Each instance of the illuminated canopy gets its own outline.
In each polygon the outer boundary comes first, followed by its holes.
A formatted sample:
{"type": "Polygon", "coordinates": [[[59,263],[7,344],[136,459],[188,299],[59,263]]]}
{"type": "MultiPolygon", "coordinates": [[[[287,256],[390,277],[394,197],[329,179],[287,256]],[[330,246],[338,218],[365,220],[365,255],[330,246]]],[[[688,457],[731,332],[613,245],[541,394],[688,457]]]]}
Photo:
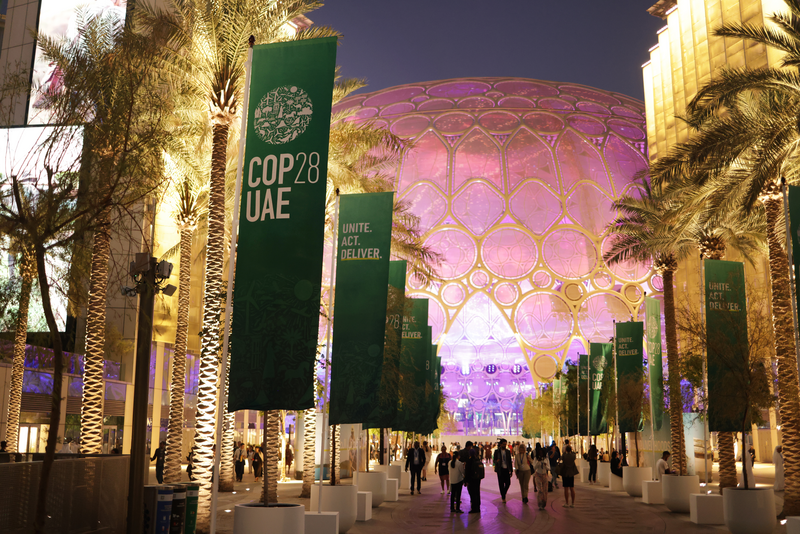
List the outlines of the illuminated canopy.
{"type": "Polygon", "coordinates": [[[411,276],[407,283],[408,295],[430,298],[431,322],[444,364],[443,384],[448,407],[471,432],[489,433],[519,432],[523,398],[532,394],[537,383],[550,381],[565,360],[588,348],[588,342],[607,342],[613,333],[613,322],[643,317],[643,293],[661,292],[661,279],[645,264],[606,266],[601,258],[607,243],[605,227],[616,215],[610,208],[613,200],[632,191],[635,174],[646,166],[643,104],[626,96],[579,85],[513,78],[468,78],[406,85],[348,98],[333,111],[358,107],[353,121],[373,121],[401,136],[414,138],[415,146],[396,172],[397,195],[411,203],[430,246],[442,255],[441,282],[425,286],[411,276]]]}

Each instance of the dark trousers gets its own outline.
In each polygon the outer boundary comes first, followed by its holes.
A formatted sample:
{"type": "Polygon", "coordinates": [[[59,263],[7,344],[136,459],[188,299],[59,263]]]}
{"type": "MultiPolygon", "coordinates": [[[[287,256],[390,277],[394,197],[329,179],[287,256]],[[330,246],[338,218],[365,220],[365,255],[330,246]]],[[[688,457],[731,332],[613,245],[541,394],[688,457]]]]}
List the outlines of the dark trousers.
{"type": "Polygon", "coordinates": [[[164,464],[162,463],[157,463],[156,466],[156,476],[158,483],[159,484],[163,484],[164,468],[164,464]]]}
{"type": "Polygon", "coordinates": [[[243,476],[244,472],[245,462],[243,461],[236,461],[235,464],[235,468],[236,480],[240,482],[242,481],[243,476]]]}
{"type": "Polygon", "coordinates": [[[469,481],[467,487],[470,498],[470,507],[472,511],[480,511],[481,500],[480,493],[480,480],[469,481]]]}
{"type": "Polygon", "coordinates": [[[589,481],[597,482],[597,460],[589,460],[589,481]]]}
{"type": "Polygon", "coordinates": [[[414,483],[415,477],[417,484],[417,491],[420,491],[421,487],[421,476],[422,468],[421,466],[415,467],[412,466],[410,469],[410,482],[411,480],[410,487],[412,492],[414,489],[414,483]]]}
{"type": "Polygon", "coordinates": [[[451,484],[451,494],[450,505],[451,511],[461,509],[461,496],[463,488],[463,481],[455,484],[451,484]]]}
{"type": "Polygon", "coordinates": [[[502,498],[505,498],[508,490],[511,484],[511,470],[507,469],[498,468],[497,474],[498,482],[500,493],[502,498]]]}

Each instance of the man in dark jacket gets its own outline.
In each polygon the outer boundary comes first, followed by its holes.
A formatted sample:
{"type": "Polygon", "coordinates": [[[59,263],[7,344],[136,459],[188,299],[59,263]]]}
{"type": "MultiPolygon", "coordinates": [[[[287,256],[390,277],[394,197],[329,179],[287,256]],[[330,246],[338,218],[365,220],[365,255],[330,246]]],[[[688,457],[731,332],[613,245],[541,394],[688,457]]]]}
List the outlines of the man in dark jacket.
{"type": "Polygon", "coordinates": [[[426,462],[426,458],[424,450],[420,449],[420,445],[418,441],[414,441],[413,448],[407,452],[405,470],[411,472],[410,481],[411,495],[414,495],[414,481],[416,476],[417,488],[417,493],[421,493],[421,474],[426,462]]]}
{"type": "Polygon", "coordinates": [[[507,448],[507,440],[501,439],[499,442],[498,447],[495,451],[493,457],[493,462],[494,470],[497,475],[502,501],[506,503],[506,495],[511,483],[511,474],[513,469],[510,451],[507,448]]]}
{"type": "Polygon", "coordinates": [[[465,448],[462,452],[462,460],[465,464],[465,480],[470,498],[470,509],[469,513],[480,513],[481,498],[480,497],[480,485],[483,473],[483,465],[481,457],[481,450],[473,448],[473,443],[470,441],[466,441],[465,448]]]}

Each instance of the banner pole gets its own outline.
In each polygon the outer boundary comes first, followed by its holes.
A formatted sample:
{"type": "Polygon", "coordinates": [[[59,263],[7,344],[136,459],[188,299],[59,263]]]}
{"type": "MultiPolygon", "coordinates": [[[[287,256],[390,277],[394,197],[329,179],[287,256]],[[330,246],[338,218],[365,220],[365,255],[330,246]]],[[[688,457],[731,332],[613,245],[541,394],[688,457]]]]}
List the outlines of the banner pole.
{"type": "Polygon", "coordinates": [[[790,284],[792,313],[796,348],[798,355],[798,370],[800,373],[800,329],[798,324],[797,305],[796,299],[797,297],[797,290],[795,280],[794,271],[792,239],[790,225],[790,215],[788,205],[788,188],[785,177],[781,177],[781,181],[782,187],[786,240],[790,284]]]}
{"type": "Polygon", "coordinates": [[[244,89],[240,130],[238,163],[235,187],[233,217],[231,233],[231,246],[229,256],[229,267],[225,314],[225,322],[222,352],[220,381],[221,389],[220,401],[217,411],[216,440],[216,447],[212,472],[213,476],[211,507],[210,533],[215,534],[218,490],[224,414],[221,408],[227,404],[227,394],[224,383],[227,367],[231,317],[233,285],[235,270],[235,261],[239,222],[238,215],[240,204],[242,181],[249,97],[252,69],[253,47],[256,39],[251,35],[249,39],[249,46],[245,69],[246,75],[244,89]]]}
{"type": "MultiPolygon", "coordinates": [[[[707,364],[707,350],[704,349],[702,360],[703,392],[704,396],[703,403],[704,420],[703,424],[704,440],[704,481],[706,488],[709,482],[708,453],[709,430],[708,419],[708,387],[707,364]]],[[[704,257],[701,251],[700,258],[700,301],[701,324],[705,324],[705,300],[704,257]]],[[[713,457],[712,459],[712,469],[713,467],[713,457]]]]}
{"type": "MultiPolygon", "coordinates": [[[[324,472],[324,450],[327,442],[328,420],[329,414],[326,414],[326,409],[329,409],[328,403],[325,399],[330,397],[329,385],[330,369],[332,361],[331,353],[332,335],[333,309],[333,294],[334,290],[336,257],[338,238],[339,189],[337,188],[335,192],[333,227],[333,237],[329,272],[330,278],[328,305],[328,317],[326,333],[326,353],[325,380],[323,386],[324,395],[322,401],[323,408],[322,415],[321,451],[320,460],[318,506],[318,513],[321,513],[322,491],[324,472]]],[[[331,470],[331,475],[335,468],[333,465],[333,451],[331,450],[330,456],[331,470]]]]}
{"type": "MultiPolygon", "coordinates": [[[[621,438],[619,430],[619,411],[618,406],[619,402],[618,395],[618,376],[616,342],[617,333],[616,332],[616,321],[614,318],[613,323],[613,328],[614,336],[612,340],[612,349],[615,378],[615,425],[617,432],[614,433],[618,435],[617,439],[620,441],[615,445],[619,453],[619,451],[621,444],[621,438]]],[[[620,456],[624,455],[625,451],[621,451],[620,456]]]]}
{"type": "Polygon", "coordinates": [[[591,345],[587,355],[587,453],[589,447],[591,443],[591,422],[590,420],[591,414],[591,357],[591,345]]]}
{"type": "MultiPolygon", "coordinates": [[[[648,347],[648,376],[650,399],[650,409],[651,437],[652,459],[652,463],[653,469],[655,469],[656,463],[656,457],[654,425],[654,411],[652,377],[652,360],[647,339],[648,324],[645,324],[645,328],[644,332],[645,336],[645,347],[648,347]]],[[[647,306],[646,301],[647,295],[645,290],[643,300],[645,303],[645,311],[647,306]]],[[[646,320],[649,319],[646,311],[645,316],[646,320]]]]}
{"type": "MultiPolygon", "coordinates": [[[[580,397],[580,355],[578,352],[577,357],[577,400],[576,407],[577,405],[576,422],[576,428],[578,435],[578,439],[582,438],[581,437],[580,426],[580,404],[581,406],[580,397]]],[[[576,442],[576,449],[578,447],[576,442]]],[[[580,448],[582,449],[582,445],[580,448]]]]}

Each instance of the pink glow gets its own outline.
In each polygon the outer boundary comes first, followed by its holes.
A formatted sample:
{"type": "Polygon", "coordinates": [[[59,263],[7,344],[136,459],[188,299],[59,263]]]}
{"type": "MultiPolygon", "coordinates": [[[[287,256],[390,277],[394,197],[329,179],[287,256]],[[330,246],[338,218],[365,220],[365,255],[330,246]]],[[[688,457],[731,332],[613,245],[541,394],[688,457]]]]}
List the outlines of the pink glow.
{"type": "Polygon", "coordinates": [[[463,191],[456,196],[453,202],[453,213],[474,235],[481,235],[498,221],[505,211],[504,200],[498,193],[489,186],[481,182],[472,182],[463,191]]]}
{"type": "Polygon", "coordinates": [[[501,169],[500,151],[496,144],[484,133],[478,129],[474,129],[469,133],[456,150],[453,186],[453,191],[457,191],[466,181],[475,178],[482,178],[494,184],[499,191],[503,191],[503,179],[501,169]]]}

